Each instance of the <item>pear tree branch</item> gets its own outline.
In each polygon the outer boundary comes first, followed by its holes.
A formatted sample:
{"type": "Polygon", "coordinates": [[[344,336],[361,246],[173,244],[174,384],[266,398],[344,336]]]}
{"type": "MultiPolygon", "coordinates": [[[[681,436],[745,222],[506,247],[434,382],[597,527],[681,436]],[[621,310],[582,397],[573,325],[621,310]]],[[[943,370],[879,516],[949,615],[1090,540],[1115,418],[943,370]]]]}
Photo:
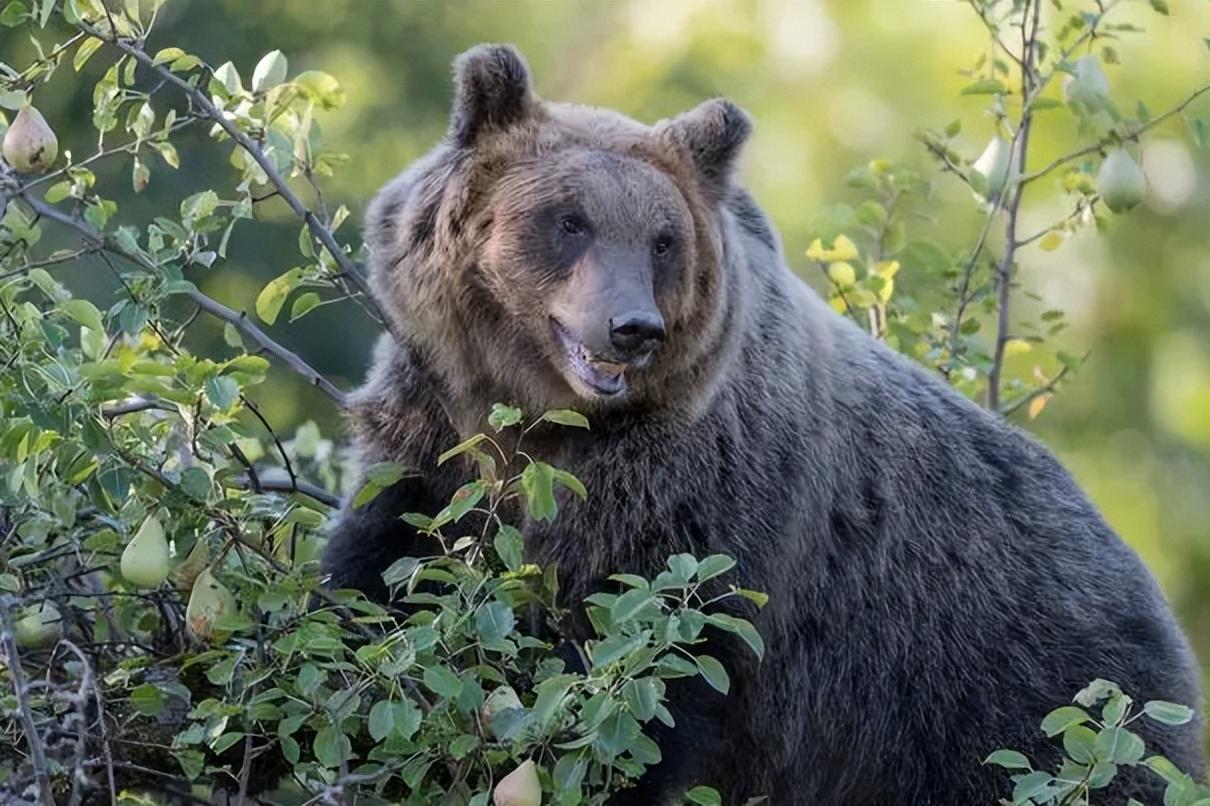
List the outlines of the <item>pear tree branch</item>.
{"type": "Polygon", "coordinates": [[[165,65],[156,63],[153,57],[146,52],[141,41],[117,36],[110,36],[82,21],[76,24],[80,30],[103,41],[131,57],[165,83],[173,85],[183,92],[199,116],[208,119],[221,129],[254,160],[276,192],[298,218],[302,220],[311,234],[333,258],[340,270],[340,275],[356,287],[362,300],[378,323],[396,336],[391,320],[383,312],[372,295],[363,270],[336,240],[331,230],[317,215],[306,206],[279,171],[271,158],[220,109],[216,106],[209,96],[192,82],[175,73],[165,65]]]}
{"type": "MultiPolygon", "coordinates": [[[[347,395],[302,358],[273,339],[254,323],[247,313],[229,308],[193,287],[184,295],[205,312],[218,319],[231,325],[253,341],[264,351],[301,376],[311,385],[323,392],[342,409],[347,408],[347,395]]],[[[159,267],[144,254],[129,250],[95,230],[91,225],[28,193],[16,193],[17,197],[44,220],[53,222],[75,233],[93,250],[102,250],[119,256],[154,274],[159,274],[159,267]]]]}

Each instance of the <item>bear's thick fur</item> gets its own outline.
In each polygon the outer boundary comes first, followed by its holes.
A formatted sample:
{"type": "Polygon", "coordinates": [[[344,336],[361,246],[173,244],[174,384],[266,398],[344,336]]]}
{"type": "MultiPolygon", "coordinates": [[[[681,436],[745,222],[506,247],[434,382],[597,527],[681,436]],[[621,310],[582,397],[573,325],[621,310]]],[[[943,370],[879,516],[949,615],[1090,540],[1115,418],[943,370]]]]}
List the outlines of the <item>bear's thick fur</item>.
{"type": "MultiPolygon", "coordinates": [[[[534,562],[558,564],[567,603],[578,602],[613,572],[656,573],[673,552],[728,553],[738,559],[737,582],[770,595],[755,621],[769,650],[759,665],[745,648],[724,648],[734,687],[726,699],[697,682],[669,689],[678,728],[657,735],[665,760],[617,803],[665,804],[687,785],[712,784],[733,804],[764,794],[771,804],[958,804],[991,802],[1012,787],[1003,771],[980,765],[987,753],[1008,746],[1048,763],[1057,757],[1037,727],[1042,717],[1096,677],[1112,679],[1135,697],[1201,705],[1196,662],[1156,583],[1043,446],[837,316],[787,268],[771,224],[730,173],[750,126],[742,111],[719,99],[650,128],[608,111],[540,101],[521,57],[509,47],[480,46],[456,61],[456,98],[448,138],[379,193],[367,218],[374,290],[402,335],[383,339],[349,418],[364,462],[400,461],[418,473],[340,518],[325,556],[332,584],[384,596],[380,573],[398,556],[434,552],[397,516],[406,511],[435,513],[473,470],[454,461],[437,468],[438,453],[483,428],[492,401],[512,402],[531,414],[566,405],[587,413],[592,428],[535,432],[531,451],[579,476],[590,492],[586,503],[567,502],[554,524],[525,522],[526,551],[534,562]]],[[[1201,775],[1200,718],[1178,729],[1136,722],[1150,749],[1201,775]]],[[[1158,791],[1143,775],[1125,770],[1112,791],[1113,802],[1158,791]]]]}

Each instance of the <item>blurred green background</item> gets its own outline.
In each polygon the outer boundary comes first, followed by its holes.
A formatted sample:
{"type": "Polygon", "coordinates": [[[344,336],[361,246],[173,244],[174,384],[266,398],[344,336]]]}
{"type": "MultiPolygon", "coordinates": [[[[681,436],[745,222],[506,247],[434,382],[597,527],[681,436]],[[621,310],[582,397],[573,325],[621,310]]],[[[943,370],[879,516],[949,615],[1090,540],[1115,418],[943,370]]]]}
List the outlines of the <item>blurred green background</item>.
{"type": "MultiPolygon", "coordinates": [[[[842,181],[849,168],[880,156],[929,166],[913,131],[964,119],[958,145],[973,158],[993,133],[984,95],[961,97],[962,75],[987,43],[982,24],[963,3],[922,0],[715,3],[702,0],[583,2],[389,2],[385,0],[174,0],[166,6],[148,48],[178,45],[215,65],[232,59],[246,79],[263,52],[279,47],[290,59],[291,72],[318,68],[336,75],[348,93],[344,109],[322,117],[325,144],[352,159],[326,187],[329,204],[346,203],[354,213],[340,234],[351,241],[373,190],[442,137],[450,98],[449,63],[458,52],[481,41],[514,41],[526,53],[544,97],[613,107],[648,122],[675,114],[710,96],[723,93],[750,111],[757,123],[742,175],[781,229],[791,267],[805,272],[808,225],[818,204],[856,198],[842,181]]],[[[1049,254],[1030,246],[1021,254],[1023,283],[1042,294],[1045,306],[1066,309],[1074,326],[1060,337],[1065,350],[1079,354],[1091,349],[1089,364],[1029,426],[1057,451],[1120,534],[1143,555],[1172,599],[1210,677],[1210,159],[1175,118],[1148,136],[1141,157],[1151,188],[1146,206],[1118,219],[1105,237],[1089,231],[1049,254]]],[[[1210,31],[1210,5],[1202,0],[1169,0],[1171,16],[1160,16],[1141,0],[1122,3],[1114,18],[1147,28],[1115,43],[1123,64],[1106,66],[1118,105],[1131,111],[1139,98],[1158,114],[1210,79],[1210,54],[1201,39],[1210,31]]],[[[296,223],[281,204],[258,205],[269,226],[237,228],[230,262],[195,280],[228,305],[248,309],[264,282],[299,263],[296,223]]],[[[143,220],[204,186],[233,197],[226,151],[197,132],[179,141],[184,165],[177,176],[154,160],[151,188],[136,198],[129,193],[128,164],[112,161],[99,171],[106,194],[121,197],[120,221],[143,220]]],[[[274,334],[344,386],[360,382],[374,335],[372,324],[352,305],[328,306],[295,328],[279,323],[274,334]]],[[[90,83],[65,69],[34,99],[59,132],[62,145],[80,155],[91,154],[90,83]]],[[[284,432],[311,418],[329,431],[340,426],[327,400],[282,372],[258,394],[273,423],[284,432]]],[[[951,177],[936,182],[936,222],[922,222],[916,232],[958,249],[970,243],[979,219],[969,192],[951,177]]],[[[1031,141],[1034,168],[1081,143],[1070,114],[1043,112],[1031,141]]],[[[1065,215],[1056,179],[1037,183],[1027,196],[1023,230],[1029,233],[1065,215]]],[[[99,266],[81,265],[64,272],[66,282],[104,294],[108,289],[99,266]]],[[[22,65],[29,43],[0,31],[4,60],[22,65]]],[[[198,324],[198,352],[224,351],[217,327],[198,324]]],[[[106,64],[94,57],[84,74],[95,81],[106,64]]],[[[1204,95],[1189,111],[1205,120],[1210,100],[1204,95]]]]}

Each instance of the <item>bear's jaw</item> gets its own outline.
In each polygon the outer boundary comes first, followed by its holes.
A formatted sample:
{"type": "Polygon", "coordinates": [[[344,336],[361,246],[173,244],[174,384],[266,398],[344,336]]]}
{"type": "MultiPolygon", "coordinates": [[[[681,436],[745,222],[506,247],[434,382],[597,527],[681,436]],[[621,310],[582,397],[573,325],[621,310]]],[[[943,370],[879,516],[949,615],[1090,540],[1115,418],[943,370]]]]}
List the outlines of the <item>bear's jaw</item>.
{"type": "Polygon", "coordinates": [[[551,328],[566,360],[562,373],[576,392],[584,398],[621,398],[627,390],[626,371],[630,365],[603,360],[591,353],[586,346],[569,332],[558,320],[551,318],[551,328]]]}

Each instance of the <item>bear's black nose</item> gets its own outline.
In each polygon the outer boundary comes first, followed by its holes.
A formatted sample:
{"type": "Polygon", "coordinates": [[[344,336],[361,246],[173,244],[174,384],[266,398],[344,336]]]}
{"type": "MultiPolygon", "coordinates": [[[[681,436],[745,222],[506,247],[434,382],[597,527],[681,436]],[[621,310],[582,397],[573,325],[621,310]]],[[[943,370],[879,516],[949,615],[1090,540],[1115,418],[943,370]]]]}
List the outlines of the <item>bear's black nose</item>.
{"type": "Polygon", "coordinates": [[[655,347],[651,342],[663,342],[666,337],[664,322],[658,312],[638,311],[611,318],[610,323],[610,340],[615,348],[625,353],[633,353],[645,347],[655,347]]]}

